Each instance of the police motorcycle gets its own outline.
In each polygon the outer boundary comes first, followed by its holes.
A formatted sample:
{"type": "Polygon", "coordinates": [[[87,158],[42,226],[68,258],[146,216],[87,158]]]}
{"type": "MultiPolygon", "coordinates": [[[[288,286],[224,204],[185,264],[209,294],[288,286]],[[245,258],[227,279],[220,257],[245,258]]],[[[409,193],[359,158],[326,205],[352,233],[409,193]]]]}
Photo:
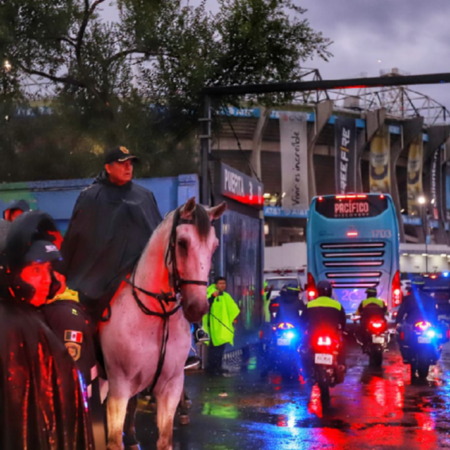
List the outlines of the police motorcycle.
{"type": "Polygon", "coordinates": [[[299,298],[300,292],[298,286],[287,285],[280,291],[280,295],[275,299],[271,301],[269,308],[271,316],[271,328],[267,343],[265,367],[263,371],[263,375],[267,374],[270,368],[287,376],[293,376],[297,375],[300,368],[300,360],[298,350],[302,342],[304,334],[304,326],[302,322],[302,314],[304,309],[304,305],[299,298]]]}
{"type": "Polygon", "coordinates": [[[435,365],[439,360],[441,353],[443,344],[448,341],[449,333],[448,326],[440,322],[431,323],[430,321],[423,319],[418,320],[414,320],[413,323],[405,322],[398,327],[398,340],[404,364],[409,364],[411,368],[411,381],[415,381],[416,371],[420,380],[426,379],[428,375],[430,365],[435,365]]]}
{"type": "Polygon", "coordinates": [[[339,364],[339,356],[343,349],[343,333],[341,330],[319,329],[312,334],[306,333],[304,346],[301,349],[303,363],[305,367],[309,369],[313,383],[318,385],[320,392],[322,402],[328,402],[330,395],[330,388],[344,381],[345,367],[339,364]]]}
{"type": "Polygon", "coordinates": [[[446,321],[445,309],[439,300],[439,289],[434,283],[436,275],[430,276],[415,276],[411,284],[411,293],[405,297],[398,313],[397,336],[400,349],[404,363],[411,365],[411,382],[414,382],[417,373],[418,377],[423,380],[427,378],[430,365],[435,365],[439,360],[443,344],[450,339],[449,325],[446,321]]]}
{"type": "MultiPolygon", "coordinates": [[[[363,353],[369,355],[369,365],[375,367],[381,367],[383,360],[383,354],[387,347],[390,341],[390,334],[388,331],[388,324],[386,318],[381,316],[374,316],[360,323],[359,333],[355,334],[357,343],[361,346],[363,353]]],[[[352,319],[355,321],[361,320],[360,315],[354,315],[352,319]]]]}

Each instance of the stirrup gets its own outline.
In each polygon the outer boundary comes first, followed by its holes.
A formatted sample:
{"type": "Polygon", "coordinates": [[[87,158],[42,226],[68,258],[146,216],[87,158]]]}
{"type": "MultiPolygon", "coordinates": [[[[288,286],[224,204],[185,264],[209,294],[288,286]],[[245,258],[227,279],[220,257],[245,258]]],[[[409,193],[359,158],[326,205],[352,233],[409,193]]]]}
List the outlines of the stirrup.
{"type": "Polygon", "coordinates": [[[184,366],[184,370],[187,370],[197,368],[201,363],[201,359],[197,356],[193,355],[195,356],[189,356],[186,361],[184,366]]]}
{"type": "Polygon", "coordinates": [[[195,333],[195,338],[197,342],[202,342],[209,341],[210,339],[208,333],[207,333],[201,328],[199,328],[195,333]]]}

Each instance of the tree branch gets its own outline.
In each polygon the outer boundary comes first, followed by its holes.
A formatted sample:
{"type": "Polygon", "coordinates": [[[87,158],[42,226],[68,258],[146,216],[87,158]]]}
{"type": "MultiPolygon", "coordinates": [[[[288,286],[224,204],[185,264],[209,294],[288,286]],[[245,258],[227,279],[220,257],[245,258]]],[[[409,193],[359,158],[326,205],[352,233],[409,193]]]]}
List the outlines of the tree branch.
{"type": "Polygon", "coordinates": [[[115,54],[106,60],[107,64],[110,64],[115,61],[119,59],[127,56],[133,54],[142,54],[146,56],[153,57],[163,56],[172,57],[172,55],[168,54],[151,52],[143,49],[137,48],[131,48],[133,49],[129,49],[121,51],[115,54]]]}
{"type": "Polygon", "coordinates": [[[40,71],[28,68],[22,65],[15,62],[19,68],[29,75],[34,75],[42,77],[58,83],[64,83],[68,84],[82,88],[87,88],[86,84],[69,76],[64,77],[60,77],[54,76],[45,72],[40,71]]]}
{"type": "Polygon", "coordinates": [[[77,36],[75,49],[77,61],[81,67],[81,49],[84,36],[90,17],[93,13],[98,5],[104,2],[106,0],[96,0],[89,8],[89,0],[85,0],[85,7],[83,19],[77,36]]]}

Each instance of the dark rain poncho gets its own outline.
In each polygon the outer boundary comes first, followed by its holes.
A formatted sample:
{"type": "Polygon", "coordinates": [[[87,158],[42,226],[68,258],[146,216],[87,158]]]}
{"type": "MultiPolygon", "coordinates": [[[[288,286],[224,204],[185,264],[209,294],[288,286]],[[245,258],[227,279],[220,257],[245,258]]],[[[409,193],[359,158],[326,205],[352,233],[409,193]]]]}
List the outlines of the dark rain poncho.
{"type": "Polygon", "coordinates": [[[62,247],[67,284],[70,288],[80,292],[80,301],[90,303],[90,310],[95,300],[102,304],[97,307],[102,309],[118,287],[123,276],[130,272],[141,254],[153,232],[162,220],[154,195],[146,189],[132,182],[119,186],[112,184],[104,173],[94,181],[95,182],[81,193],[77,201],[62,247]]]}
{"type": "Polygon", "coordinates": [[[11,300],[0,300],[0,449],[76,450],[93,449],[91,427],[86,408],[86,398],[74,363],[65,347],[45,324],[35,308],[26,304],[18,304],[11,300]]]}

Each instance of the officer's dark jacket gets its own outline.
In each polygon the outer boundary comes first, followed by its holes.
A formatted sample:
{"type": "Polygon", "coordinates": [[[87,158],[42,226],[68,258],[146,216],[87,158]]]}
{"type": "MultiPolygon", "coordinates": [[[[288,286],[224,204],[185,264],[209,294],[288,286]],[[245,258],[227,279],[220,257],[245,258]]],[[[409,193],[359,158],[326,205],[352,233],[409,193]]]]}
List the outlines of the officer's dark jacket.
{"type": "Polygon", "coordinates": [[[48,325],[56,335],[64,344],[80,370],[87,385],[91,383],[91,369],[96,363],[96,358],[93,337],[95,329],[88,317],[82,305],[76,300],[77,296],[75,292],[68,289],[41,308],[48,325]]]}
{"type": "Polygon", "coordinates": [[[435,321],[437,317],[438,311],[437,306],[438,304],[434,298],[427,294],[422,290],[413,287],[410,293],[404,297],[396,318],[396,323],[400,323],[405,320],[412,323],[413,321],[420,320],[435,321]]]}
{"type": "Polygon", "coordinates": [[[328,297],[320,297],[309,302],[305,314],[305,320],[308,328],[336,328],[341,324],[341,329],[345,329],[346,321],[346,316],[344,308],[339,302],[328,297]]]}
{"type": "MultiPolygon", "coordinates": [[[[64,261],[67,284],[80,293],[83,299],[100,299],[106,296],[109,301],[125,275],[131,271],[141,254],[152,234],[162,220],[154,195],[146,189],[132,181],[120,187],[110,182],[104,172],[95,182],[81,193],[77,201],[61,250],[64,261]]],[[[99,305],[100,315],[106,305],[99,305]]]]}
{"type": "Polygon", "coordinates": [[[275,320],[276,323],[287,322],[294,322],[298,323],[302,321],[304,312],[306,307],[302,301],[298,297],[298,291],[289,291],[285,292],[281,292],[280,295],[270,302],[272,303],[278,303],[277,316],[275,320]]]}

